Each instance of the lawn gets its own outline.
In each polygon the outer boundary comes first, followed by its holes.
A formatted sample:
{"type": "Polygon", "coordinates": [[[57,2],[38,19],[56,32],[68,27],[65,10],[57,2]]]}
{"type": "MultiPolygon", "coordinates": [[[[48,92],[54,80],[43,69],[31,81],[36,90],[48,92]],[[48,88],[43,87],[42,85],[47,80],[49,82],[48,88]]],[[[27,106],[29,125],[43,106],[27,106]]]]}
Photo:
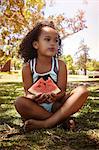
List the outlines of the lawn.
{"type": "MultiPolygon", "coordinates": [[[[90,94],[88,100],[84,106],[79,112],[75,114],[75,119],[77,123],[76,125],[76,129],[73,131],[66,131],[60,127],[56,127],[52,129],[47,129],[35,130],[29,133],[24,133],[22,129],[23,124],[19,115],[16,111],[13,104],[17,96],[23,95],[23,90],[22,83],[20,82],[4,82],[4,81],[0,83],[0,150],[52,150],[98,150],[99,148],[99,82],[91,81],[86,81],[86,85],[87,85],[90,91],[90,94]]],[[[78,82],[74,81],[76,82],[69,82],[68,85],[68,90],[70,90],[79,85],[85,83],[83,82],[78,82]]]]}

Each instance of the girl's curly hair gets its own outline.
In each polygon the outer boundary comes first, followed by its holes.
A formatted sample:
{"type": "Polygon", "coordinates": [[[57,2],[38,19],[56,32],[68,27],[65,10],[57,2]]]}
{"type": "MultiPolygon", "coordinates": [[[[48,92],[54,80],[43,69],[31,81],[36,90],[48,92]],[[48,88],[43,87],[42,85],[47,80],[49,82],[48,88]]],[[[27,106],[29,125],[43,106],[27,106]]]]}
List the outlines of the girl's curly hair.
{"type": "MultiPolygon", "coordinates": [[[[39,36],[41,33],[43,27],[47,26],[52,28],[56,30],[54,25],[52,21],[48,22],[50,21],[43,21],[41,22],[36,24],[36,25],[25,37],[20,45],[19,50],[19,56],[20,54],[22,59],[23,58],[25,63],[26,62],[27,62],[32,59],[37,57],[37,50],[34,48],[32,43],[34,42],[32,41],[37,41],[39,36]]],[[[62,54],[61,41],[60,37],[58,34],[59,39],[59,43],[58,52],[57,56],[60,56],[62,54]]]]}

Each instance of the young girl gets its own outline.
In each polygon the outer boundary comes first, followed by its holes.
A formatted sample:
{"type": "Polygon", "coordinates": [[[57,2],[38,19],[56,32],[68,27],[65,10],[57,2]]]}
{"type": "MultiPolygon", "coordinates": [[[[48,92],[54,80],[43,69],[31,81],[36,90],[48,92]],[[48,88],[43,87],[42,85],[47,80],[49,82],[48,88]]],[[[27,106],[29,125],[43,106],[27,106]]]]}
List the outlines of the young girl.
{"type": "Polygon", "coordinates": [[[67,70],[66,65],[63,61],[59,60],[58,61],[58,56],[61,55],[61,40],[59,35],[57,31],[54,26],[53,22],[49,22],[45,21],[39,23],[34,27],[32,31],[29,32],[23,40],[20,46],[20,52],[21,56],[24,60],[25,63],[23,67],[22,72],[23,84],[25,92],[25,96],[19,97],[16,99],[15,104],[16,109],[21,116],[24,120],[24,126],[25,130],[29,131],[30,130],[42,128],[50,128],[54,126],[63,122],[67,118],[79,110],[87,99],[88,95],[88,91],[87,91],[86,87],[82,86],[78,87],[72,91],[69,97],[66,95],[67,75],[67,70]],[[60,88],[61,92],[57,94],[41,94],[33,98],[31,94],[27,91],[37,80],[41,78],[42,76],[45,80],[49,77],[56,83],[59,88],[60,88]]]}

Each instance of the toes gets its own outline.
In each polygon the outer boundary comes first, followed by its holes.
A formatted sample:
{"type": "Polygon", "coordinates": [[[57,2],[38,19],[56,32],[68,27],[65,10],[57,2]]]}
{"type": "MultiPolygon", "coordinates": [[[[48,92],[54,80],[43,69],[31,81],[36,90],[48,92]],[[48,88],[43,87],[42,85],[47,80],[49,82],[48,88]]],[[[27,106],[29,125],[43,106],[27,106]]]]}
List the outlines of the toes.
{"type": "Polygon", "coordinates": [[[74,130],[76,126],[76,125],[75,121],[71,118],[67,119],[62,123],[62,128],[65,130],[74,130]]]}
{"type": "Polygon", "coordinates": [[[30,129],[31,125],[30,120],[26,121],[25,121],[24,125],[23,129],[24,127],[24,132],[28,132],[30,129]]]}
{"type": "Polygon", "coordinates": [[[76,128],[75,127],[75,121],[73,120],[69,120],[71,130],[72,129],[76,128]]]}
{"type": "Polygon", "coordinates": [[[28,132],[28,126],[27,128],[28,124],[26,120],[23,127],[24,132],[28,132]]]}

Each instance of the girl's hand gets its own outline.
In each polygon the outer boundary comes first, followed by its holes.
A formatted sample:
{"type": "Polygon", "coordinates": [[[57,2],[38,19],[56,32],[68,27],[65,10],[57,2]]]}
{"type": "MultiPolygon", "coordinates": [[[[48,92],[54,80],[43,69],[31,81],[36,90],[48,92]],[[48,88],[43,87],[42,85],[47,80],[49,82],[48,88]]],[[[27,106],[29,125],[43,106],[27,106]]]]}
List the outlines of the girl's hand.
{"type": "Polygon", "coordinates": [[[61,99],[65,96],[65,91],[62,91],[57,94],[51,93],[53,94],[48,94],[48,97],[46,102],[49,103],[57,101],[61,99]]]}
{"type": "Polygon", "coordinates": [[[26,96],[24,96],[38,103],[42,102],[46,100],[46,98],[45,94],[40,94],[36,96],[28,92],[27,92],[26,96]]]}
{"type": "Polygon", "coordinates": [[[45,94],[41,94],[39,95],[34,98],[34,101],[39,104],[46,102],[46,101],[48,97],[48,95],[44,93],[45,94]]]}
{"type": "Polygon", "coordinates": [[[47,103],[51,103],[56,101],[56,94],[52,93],[51,94],[47,94],[46,104],[47,103]]]}
{"type": "Polygon", "coordinates": [[[39,104],[41,104],[42,103],[47,101],[45,100],[47,100],[49,96],[48,95],[44,93],[45,94],[40,94],[36,96],[32,94],[31,95],[28,91],[26,95],[25,97],[26,97],[30,99],[39,104]]]}
{"type": "Polygon", "coordinates": [[[27,92],[25,96],[27,98],[34,100],[35,96],[36,95],[30,94],[32,93],[27,92]]]}
{"type": "Polygon", "coordinates": [[[37,96],[33,95],[29,93],[26,95],[26,97],[31,99],[35,102],[39,104],[46,102],[46,103],[50,103],[60,100],[65,96],[65,93],[66,92],[62,91],[57,94],[51,93],[52,94],[47,94],[43,93],[45,94],[40,94],[37,96]]]}
{"type": "Polygon", "coordinates": [[[59,92],[56,96],[57,101],[62,99],[66,94],[66,92],[64,91],[60,91],[62,92],[59,92]]]}

